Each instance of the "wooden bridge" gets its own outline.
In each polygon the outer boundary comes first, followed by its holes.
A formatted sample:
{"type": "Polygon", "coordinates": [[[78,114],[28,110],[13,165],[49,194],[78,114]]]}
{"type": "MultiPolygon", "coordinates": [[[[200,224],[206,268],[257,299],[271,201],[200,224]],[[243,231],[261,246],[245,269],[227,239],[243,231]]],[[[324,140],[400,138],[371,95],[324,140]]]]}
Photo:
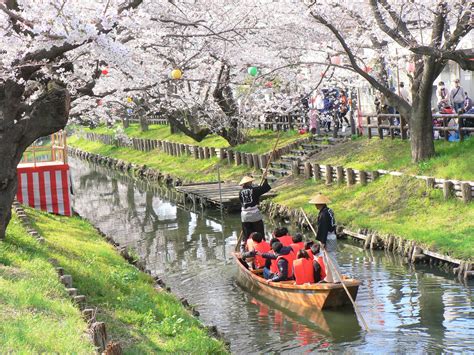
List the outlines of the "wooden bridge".
{"type": "MultiPolygon", "coordinates": [[[[209,182],[211,183],[200,183],[177,186],[176,190],[184,195],[184,199],[185,203],[189,201],[195,206],[221,208],[229,212],[240,211],[239,191],[242,188],[238,185],[227,183],[209,182]]],[[[270,192],[262,196],[263,199],[276,196],[275,193],[270,192]]]]}

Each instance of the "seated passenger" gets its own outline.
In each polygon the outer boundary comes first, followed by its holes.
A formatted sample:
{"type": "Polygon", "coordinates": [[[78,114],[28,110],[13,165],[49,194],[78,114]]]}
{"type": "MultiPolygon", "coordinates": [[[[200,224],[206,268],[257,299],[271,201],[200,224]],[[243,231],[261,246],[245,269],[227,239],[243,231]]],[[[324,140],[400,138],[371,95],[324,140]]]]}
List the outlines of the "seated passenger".
{"type": "Polygon", "coordinates": [[[321,252],[320,245],[321,244],[317,243],[312,245],[311,250],[314,256],[313,265],[315,282],[319,282],[323,281],[326,277],[326,267],[323,258],[323,253],[321,252]]]}
{"type": "Polygon", "coordinates": [[[297,255],[297,259],[293,261],[294,274],[297,285],[301,285],[307,283],[314,283],[315,281],[314,274],[313,259],[310,258],[308,254],[304,249],[299,250],[297,255]]]}
{"type": "Polygon", "coordinates": [[[274,231],[273,235],[274,235],[275,239],[276,237],[282,245],[286,247],[291,245],[293,242],[292,237],[287,233],[289,233],[287,228],[285,227],[277,227],[274,231]]]}
{"type": "Polygon", "coordinates": [[[262,257],[268,259],[276,259],[277,268],[276,272],[272,273],[269,268],[265,267],[263,274],[267,281],[274,281],[272,282],[284,281],[293,278],[293,269],[292,267],[295,256],[291,248],[289,247],[284,247],[281,242],[276,242],[272,244],[272,249],[273,253],[266,253],[262,254],[262,257]]]}
{"type": "Polygon", "coordinates": [[[314,242],[312,241],[307,241],[306,243],[305,241],[305,246],[304,248],[306,252],[307,252],[311,259],[312,259],[314,258],[311,248],[313,244],[314,246],[314,242]]]}
{"type": "Polygon", "coordinates": [[[253,240],[251,245],[252,249],[242,254],[242,258],[245,259],[253,258],[246,261],[253,261],[252,265],[254,269],[262,269],[265,265],[265,259],[259,254],[267,253],[271,250],[270,246],[264,239],[262,234],[258,232],[253,232],[250,236],[249,240],[253,240]]]}
{"type": "Polygon", "coordinates": [[[295,254],[296,256],[298,252],[298,251],[305,248],[305,243],[301,240],[303,240],[303,235],[300,233],[296,233],[292,238],[293,243],[290,246],[295,254]]]}

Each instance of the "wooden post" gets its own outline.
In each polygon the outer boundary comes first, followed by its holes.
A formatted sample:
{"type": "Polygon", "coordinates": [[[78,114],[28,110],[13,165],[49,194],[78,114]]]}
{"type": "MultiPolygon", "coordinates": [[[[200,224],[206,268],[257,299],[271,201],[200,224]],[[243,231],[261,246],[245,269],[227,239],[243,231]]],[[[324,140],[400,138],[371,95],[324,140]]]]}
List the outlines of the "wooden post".
{"type": "MultiPolygon", "coordinates": [[[[242,164],[242,155],[239,151],[235,151],[235,164],[238,166],[242,164]]],[[[228,154],[230,152],[229,150],[228,154]]]]}
{"type": "Polygon", "coordinates": [[[445,180],[443,183],[443,193],[444,199],[448,199],[452,196],[453,192],[453,184],[451,181],[445,180]]]}
{"type": "Polygon", "coordinates": [[[347,186],[350,186],[355,184],[355,177],[354,172],[352,168],[346,168],[347,182],[347,186]]]}
{"type": "Polygon", "coordinates": [[[191,149],[190,145],[185,145],[185,151],[187,155],[191,155],[191,149]]]}
{"type": "Polygon", "coordinates": [[[299,164],[299,160],[296,160],[292,162],[292,172],[293,176],[298,176],[300,175],[299,164]]]}
{"type": "MultiPolygon", "coordinates": [[[[444,132],[444,140],[447,141],[449,140],[449,132],[446,130],[442,131],[444,132]]],[[[442,118],[443,122],[443,128],[447,128],[447,118],[445,117],[442,118]]]]}
{"type": "Polygon", "coordinates": [[[464,203],[469,203],[472,199],[472,188],[470,184],[466,182],[461,182],[460,186],[461,188],[462,199],[464,203]]]}
{"type": "Polygon", "coordinates": [[[458,115],[458,128],[459,140],[462,141],[464,140],[464,130],[463,132],[464,121],[463,117],[460,116],[462,115],[458,115]]]}
{"type": "Polygon", "coordinates": [[[253,163],[252,154],[250,153],[245,153],[246,163],[249,167],[253,167],[254,166],[253,163]]]}
{"type": "Polygon", "coordinates": [[[364,186],[367,185],[367,172],[363,171],[364,170],[359,170],[359,172],[360,184],[364,186]]]}
{"type": "Polygon", "coordinates": [[[205,158],[204,148],[202,147],[198,147],[198,155],[200,160],[206,159],[205,158]]]}
{"type": "Polygon", "coordinates": [[[209,159],[210,157],[210,152],[209,147],[204,147],[203,149],[204,153],[204,157],[205,159],[209,159]]]}
{"type": "Polygon", "coordinates": [[[90,331],[91,336],[93,344],[99,349],[98,353],[102,353],[105,350],[107,342],[107,336],[106,327],[104,322],[96,322],[91,325],[89,332],[90,331]]]}
{"type": "Polygon", "coordinates": [[[435,188],[435,178],[431,177],[428,177],[426,180],[426,184],[428,188],[435,188]]]}
{"type": "Polygon", "coordinates": [[[235,158],[234,151],[229,149],[227,152],[227,159],[229,164],[232,165],[234,162],[235,158]]]}
{"type": "Polygon", "coordinates": [[[368,134],[368,138],[371,139],[372,137],[372,131],[370,125],[371,127],[371,119],[370,115],[368,116],[367,117],[367,122],[368,134]]]}
{"type": "Polygon", "coordinates": [[[406,118],[402,115],[400,115],[400,122],[401,138],[402,140],[406,140],[408,138],[407,131],[405,127],[407,123],[406,118]]]}
{"type": "Polygon", "coordinates": [[[262,167],[266,167],[268,162],[268,156],[265,154],[263,154],[259,156],[260,158],[260,166],[262,167]]]}
{"type": "Polygon", "coordinates": [[[256,168],[254,169],[259,169],[261,168],[260,164],[260,160],[259,159],[258,154],[252,154],[253,166],[256,168]]]}
{"type": "Polygon", "coordinates": [[[371,176],[372,174],[372,181],[374,181],[378,179],[380,175],[380,174],[377,170],[373,170],[375,171],[372,171],[371,176]]]}
{"type": "Polygon", "coordinates": [[[226,158],[227,152],[225,148],[219,148],[219,158],[220,160],[224,160],[226,158]]]}
{"type": "Polygon", "coordinates": [[[199,151],[197,146],[193,146],[193,155],[194,159],[199,159],[199,151]]]}
{"type": "Polygon", "coordinates": [[[210,151],[210,155],[211,157],[215,157],[216,155],[216,149],[214,147],[210,147],[209,149],[210,151]]]}
{"type": "Polygon", "coordinates": [[[187,153],[186,149],[186,145],[184,144],[180,144],[181,155],[186,155],[187,153]]]}
{"type": "Polygon", "coordinates": [[[326,165],[326,184],[328,185],[332,184],[333,180],[333,174],[332,176],[333,171],[333,167],[330,165],[326,165]]]}
{"type": "Polygon", "coordinates": [[[312,176],[312,167],[310,162],[306,161],[304,164],[304,178],[306,179],[310,179],[312,176]]]}
{"type": "Polygon", "coordinates": [[[320,165],[316,163],[314,163],[313,166],[313,174],[314,180],[321,180],[321,172],[320,165]]]}
{"type": "Polygon", "coordinates": [[[391,139],[394,139],[395,138],[394,129],[394,120],[393,116],[390,116],[389,119],[389,130],[391,139]]]}
{"type": "Polygon", "coordinates": [[[378,114],[377,116],[377,126],[378,134],[380,139],[383,139],[383,129],[380,127],[381,123],[381,118],[378,114]]]}
{"type": "Polygon", "coordinates": [[[337,184],[343,184],[344,182],[344,174],[343,167],[341,166],[337,166],[336,169],[337,180],[337,184]]]}

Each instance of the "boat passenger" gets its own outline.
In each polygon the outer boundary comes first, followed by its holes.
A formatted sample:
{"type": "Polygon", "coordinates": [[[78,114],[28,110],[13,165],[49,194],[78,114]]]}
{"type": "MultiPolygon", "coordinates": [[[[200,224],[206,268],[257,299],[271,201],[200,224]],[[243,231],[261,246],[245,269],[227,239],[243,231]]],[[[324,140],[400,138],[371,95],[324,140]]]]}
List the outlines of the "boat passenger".
{"type": "Polygon", "coordinates": [[[315,243],[312,241],[307,241],[306,243],[305,241],[305,246],[304,248],[310,257],[312,260],[313,258],[313,254],[311,248],[311,246],[315,243]]]}
{"type": "Polygon", "coordinates": [[[294,243],[290,244],[290,246],[293,250],[296,256],[299,250],[304,249],[305,245],[305,244],[303,241],[303,236],[301,233],[296,233],[292,238],[292,242],[294,243]]]}
{"type": "Polygon", "coordinates": [[[253,269],[259,269],[264,268],[266,259],[265,259],[259,254],[268,253],[271,249],[270,245],[264,239],[263,235],[258,232],[253,232],[251,235],[251,239],[248,239],[253,241],[252,245],[253,249],[246,252],[241,255],[244,260],[247,258],[252,258],[253,262],[253,269]]]}
{"type": "Polygon", "coordinates": [[[266,253],[262,254],[263,259],[264,258],[276,259],[277,265],[277,272],[272,274],[268,268],[264,268],[263,277],[269,281],[275,282],[288,280],[293,278],[293,269],[292,267],[295,256],[291,248],[289,247],[285,247],[279,242],[275,242],[272,246],[273,253],[266,253]]]}
{"type": "Polygon", "coordinates": [[[308,283],[314,283],[315,281],[314,273],[313,260],[304,249],[300,249],[297,254],[297,259],[293,261],[293,270],[295,278],[296,285],[302,285],[308,283]]]}
{"type": "Polygon", "coordinates": [[[310,204],[314,204],[319,211],[317,225],[318,226],[316,239],[320,242],[323,249],[329,260],[325,262],[329,266],[326,270],[327,275],[325,280],[328,282],[334,282],[339,281],[337,274],[340,274],[336,256],[337,245],[336,230],[336,222],[333,211],[326,205],[331,202],[328,197],[322,194],[316,194],[309,202],[310,204]]]}
{"type": "Polygon", "coordinates": [[[241,215],[243,238],[242,237],[240,248],[242,253],[244,252],[247,240],[252,232],[258,232],[264,235],[264,224],[262,219],[262,215],[258,207],[260,197],[267,192],[271,190],[271,187],[265,178],[262,185],[258,186],[253,186],[254,177],[246,176],[240,181],[239,185],[243,187],[239,193],[239,199],[241,203],[241,215]]]}
{"type": "Polygon", "coordinates": [[[290,246],[293,242],[292,238],[289,234],[288,229],[285,227],[276,227],[273,233],[274,237],[278,239],[285,247],[290,246]]]}
{"type": "Polygon", "coordinates": [[[313,256],[314,282],[318,282],[325,281],[327,275],[326,272],[326,267],[324,261],[323,254],[318,243],[316,243],[311,246],[311,252],[313,256]]]}

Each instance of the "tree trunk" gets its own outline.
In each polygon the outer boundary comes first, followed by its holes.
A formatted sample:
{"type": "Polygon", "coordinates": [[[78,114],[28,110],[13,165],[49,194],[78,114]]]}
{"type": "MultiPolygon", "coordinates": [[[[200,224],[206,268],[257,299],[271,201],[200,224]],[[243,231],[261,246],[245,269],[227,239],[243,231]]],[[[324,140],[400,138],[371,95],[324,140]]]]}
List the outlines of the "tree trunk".
{"type": "Polygon", "coordinates": [[[147,117],[145,115],[141,115],[139,119],[140,125],[140,129],[143,133],[144,132],[148,131],[149,128],[148,121],[147,117]]]}
{"type": "Polygon", "coordinates": [[[425,102],[427,101],[422,99],[413,103],[411,116],[410,119],[410,136],[412,160],[414,162],[418,162],[429,159],[435,155],[435,152],[433,138],[432,121],[431,106],[425,102]]]}
{"type": "Polygon", "coordinates": [[[130,126],[129,125],[130,122],[128,117],[122,119],[123,128],[126,129],[130,126]]]}

